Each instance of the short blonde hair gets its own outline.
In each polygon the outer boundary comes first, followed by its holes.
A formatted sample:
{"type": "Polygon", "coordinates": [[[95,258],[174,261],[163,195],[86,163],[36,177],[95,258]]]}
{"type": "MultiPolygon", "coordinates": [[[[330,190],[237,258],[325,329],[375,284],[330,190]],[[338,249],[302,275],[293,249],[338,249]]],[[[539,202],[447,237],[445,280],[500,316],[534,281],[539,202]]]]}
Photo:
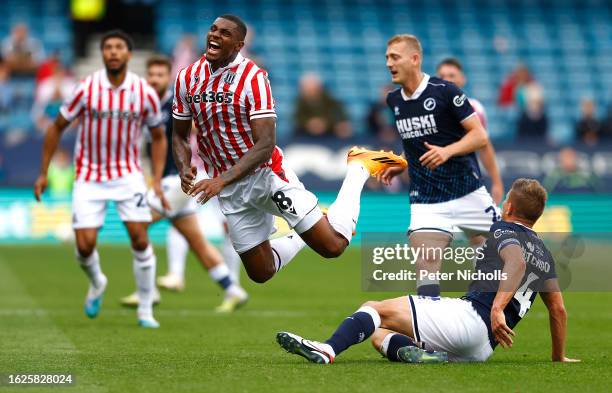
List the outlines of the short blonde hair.
{"type": "Polygon", "coordinates": [[[528,220],[534,223],[540,218],[544,210],[547,199],[547,192],[541,184],[536,179],[518,178],[512,185],[509,195],[509,199],[516,211],[515,215],[528,220]]]}
{"type": "Polygon", "coordinates": [[[411,49],[415,50],[422,56],[423,53],[421,43],[415,35],[407,34],[397,34],[390,38],[387,43],[387,46],[397,43],[402,42],[406,43],[411,49]]]}

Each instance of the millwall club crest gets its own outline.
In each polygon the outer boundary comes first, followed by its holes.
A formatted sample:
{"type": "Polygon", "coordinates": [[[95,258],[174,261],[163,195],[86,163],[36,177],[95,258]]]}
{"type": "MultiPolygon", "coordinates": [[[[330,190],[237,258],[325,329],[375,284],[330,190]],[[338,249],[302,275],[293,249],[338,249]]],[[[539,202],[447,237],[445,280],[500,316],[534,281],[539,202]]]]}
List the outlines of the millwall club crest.
{"type": "Polygon", "coordinates": [[[233,83],[236,76],[236,73],[230,71],[230,72],[227,73],[224,79],[224,83],[230,85],[233,83]]]}

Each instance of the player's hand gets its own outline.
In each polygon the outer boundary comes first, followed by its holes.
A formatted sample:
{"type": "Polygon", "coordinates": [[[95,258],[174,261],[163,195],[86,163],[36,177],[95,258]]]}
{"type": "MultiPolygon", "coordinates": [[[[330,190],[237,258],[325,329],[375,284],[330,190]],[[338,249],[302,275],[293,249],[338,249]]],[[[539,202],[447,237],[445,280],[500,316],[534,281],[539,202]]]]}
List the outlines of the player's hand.
{"type": "Polygon", "coordinates": [[[504,187],[503,183],[499,182],[496,182],[491,184],[491,195],[496,205],[500,204],[504,196],[504,187]]]}
{"type": "Polygon", "coordinates": [[[505,316],[503,310],[491,310],[491,324],[492,332],[496,341],[504,348],[511,348],[513,344],[512,336],[516,336],[514,332],[511,328],[507,326],[505,316]]]}
{"type": "Polygon", "coordinates": [[[48,184],[48,179],[46,175],[41,174],[37,179],[35,182],[34,187],[34,195],[37,201],[40,202],[42,194],[44,193],[46,188],[48,184]]]}
{"type": "Polygon", "coordinates": [[[579,359],[566,358],[565,356],[560,359],[553,359],[553,361],[559,362],[574,363],[581,362],[581,360],[579,359]]]}
{"type": "Polygon", "coordinates": [[[450,155],[445,147],[438,146],[430,144],[426,142],[424,144],[429,150],[420,157],[419,160],[422,166],[424,166],[431,170],[435,169],[439,166],[445,163],[450,157],[450,155]]]}
{"type": "Polygon", "coordinates": [[[155,194],[159,199],[164,210],[168,211],[172,209],[169,203],[165,197],[161,184],[159,181],[157,181],[153,183],[153,187],[152,187],[155,194]]]}
{"type": "Polygon", "coordinates": [[[198,182],[189,190],[188,194],[193,197],[197,198],[197,203],[204,205],[208,200],[215,196],[219,194],[222,189],[224,188],[225,184],[224,180],[220,176],[212,179],[204,179],[198,182]]]}
{"type": "Polygon", "coordinates": [[[181,187],[184,193],[189,194],[189,192],[194,185],[197,174],[197,167],[192,166],[186,170],[182,171],[179,175],[181,180],[181,187]]]}
{"type": "Polygon", "coordinates": [[[385,185],[390,185],[392,179],[396,176],[400,174],[404,171],[404,168],[397,166],[393,166],[385,169],[381,171],[376,174],[376,177],[378,181],[385,185]]]}

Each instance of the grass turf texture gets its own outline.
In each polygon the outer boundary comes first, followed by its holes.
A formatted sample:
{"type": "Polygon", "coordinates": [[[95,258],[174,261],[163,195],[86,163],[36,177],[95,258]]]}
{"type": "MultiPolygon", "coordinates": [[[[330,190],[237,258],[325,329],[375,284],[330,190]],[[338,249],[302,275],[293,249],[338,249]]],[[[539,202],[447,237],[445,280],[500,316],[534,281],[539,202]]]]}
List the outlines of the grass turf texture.
{"type": "MultiPolygon", "coordinates": [[[[117,300],[134,289],[129,247],[100,247],[103,270],[110,280],[101,313],[96,320],[88,320],[81,309],[87,285],[85,277],[74,260],[72,246],[1,246],[0,251],[0,373],[29,373],[70,372],[76,376],[75,387],[0,387],[0,392],[66,391],[71,392],[197,392],[301,392],[324,391],[345,392],[422,391],[542,392],[569,391],[610,391],[612,335],[612,293],[570,293],[565,295],[569,314],[568,355],[582,359],[580,364],[554,364],[549,361],[550,350],[547,314],[540,299],[516,330],[515,349],[506,351],[499,347],[489,362],[480,364],[410,365],[391,363],[381,358],[367,342],[347,350],[332,366],[315,365],[281,350],[275,342],[276,331],[289,330],[313,339],[326,339],[343,318],[353,312],[363,301],[402,295],[398,293],[363,293],[360,289],[359,249],[351,249],[339,260],[327,261],[306,250],[278,276],[262,286],[242,280],[252,298],[245,308],[232,315],[216,315],[211,310],[221,301],[221,293],[191,256],[187,268],[187,290],[181,294],[163,293],[162,305],[156,308],[156,316],[162,325],[160,330],[144,330],[137,327],[135,312],[121,307],[117,300]]],[[[158,271],[165,271],[164,250],[157,247],[158,271]]]]}

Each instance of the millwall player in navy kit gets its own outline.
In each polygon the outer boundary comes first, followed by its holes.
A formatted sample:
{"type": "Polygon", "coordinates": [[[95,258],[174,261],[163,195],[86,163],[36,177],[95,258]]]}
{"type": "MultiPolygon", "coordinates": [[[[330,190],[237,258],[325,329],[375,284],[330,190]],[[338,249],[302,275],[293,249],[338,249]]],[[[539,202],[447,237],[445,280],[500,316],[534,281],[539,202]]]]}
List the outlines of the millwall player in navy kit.
{"type": "Polygon", "coordinates": [[[373,347],[390,360],[411,363],[436,363],[450,361],[487,361],[497,344],[507,348],[513,347],[514,328],[526,314],[539,293],[548,310],[552,343],[551,361],[568,362],[579,361],[565,357],[565,346],[567,315],[555,272],[554,259],[532,227],[543,212],[547,196],[543,187],[534,179],[519,179],[513,183],[503,205],[502,219],[491,226],[490,233],[473,273],[480,278],[471,283],[469,290],[461,299],[418,296],[407,296],[381,301],[369,301],[344,321],[326,342],[310,341],[291,333],[283,332],[277,334],[277,341],[287,351],[304,357],[314,363],[330,364],[339,353],[371,336],[373,347]],[[502,278],[482,279],[485,275],[502,278]]]}
{"type": "MultiPolygon", "coordinates": [[[[475,152],[488,144],[487,133],[464,93],[454,84],[426,74],[421,71],[422,49],[417,37],[410,35],[397,35],[389,40],[386,54],[387,66],[392,76],[392,81],[402,87],[388,94],[387,103],[394,113],[398,132],[402,140],[409,169],[411,214],[409,233],[411,246],[437,249],[448,247],[454,232],[463,231],[469,237],[488,232],[489,228],[499,217],[498,208],[483,184],[475,152]]],[[[433,258],[420,258],[416,261],[417,273],[417,291],[419,295],[437,296],[441,293],[438,280],[419,279],[420,271],[439,272],[441,262],[433,258]]],[[[403,168],[391,167],[380,173],[377,178],[388,185],[392,178],[402,172],[403,168]]],[[[442,253],[432,252],[429,256],[442,253]]]]}

